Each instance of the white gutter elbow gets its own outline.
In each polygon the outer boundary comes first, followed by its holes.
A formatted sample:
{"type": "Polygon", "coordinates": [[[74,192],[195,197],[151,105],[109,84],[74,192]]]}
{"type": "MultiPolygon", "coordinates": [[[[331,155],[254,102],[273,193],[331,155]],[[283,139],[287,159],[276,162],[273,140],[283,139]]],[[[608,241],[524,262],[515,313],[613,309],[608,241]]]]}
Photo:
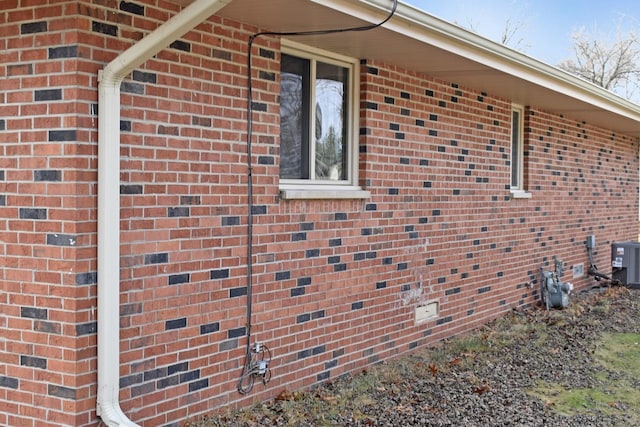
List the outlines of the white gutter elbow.
{"type": "Polygon", "coordinates": [[[98,297],[98,387],[96,409],[97,414],[107,426],[130,427],[140,427],[127,417],[121,409],[119,401],[120,335],[119,321],[120,313],[120,158],[120,86],[124,78],[134,69],[217,12],[233,0],[195,0],[194,2],[113,60],[99,74],[98,129],[98,297]]]}

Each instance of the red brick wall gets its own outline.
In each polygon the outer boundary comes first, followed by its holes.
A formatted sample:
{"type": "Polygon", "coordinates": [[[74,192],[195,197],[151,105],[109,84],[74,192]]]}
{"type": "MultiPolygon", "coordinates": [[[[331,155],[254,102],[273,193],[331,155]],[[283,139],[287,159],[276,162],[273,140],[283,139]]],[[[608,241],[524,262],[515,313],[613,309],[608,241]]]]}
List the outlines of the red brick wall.
{"type": "MultiPolygon", "coordinates": [[[[246,40],[255,29],[214,17],[144,64],[122,86],[121,237],[121,399],[124,412],[143,426],[176,426],[181,420],[228,405],[242,405],[274,396],[285,388],[303,387],[430,344],[479,325],[516,307],[536,304],[539,266],[551,267],[556,255],[569,267],[582,262],[587,269],[586,235],[597,235],[596,263],[607,271],[610,242],[637,239],[638,141],[581,123],[580,117],[564,118],[530,107],[526,115],[526,182],[533,198],[512,200],[508,189],[510,101],[370,60],[361,65],[360,181],[373,196],[365,201],[280,200],[278,196],[278,40],[260,37],[254,48],[254,214],[254,272],[252,338],[271,347],[273,378],[267,387],[258,384],[246,398],[236,392],[246,341],[247,187],[246,142],[246,40]],[[440,302],[440,317],[415,325],[414,307],[432,299],[440,302]]],[[[96,425],[96,266],[97,69],[179,9],[170,3],[94,1],[16,7],[13,2],[0,2],[0,262],[0,425],[96,425]]],[[[588,278],[571,279],[570,267],[564,278],[582,289],[594,283],[588,278]]]]}

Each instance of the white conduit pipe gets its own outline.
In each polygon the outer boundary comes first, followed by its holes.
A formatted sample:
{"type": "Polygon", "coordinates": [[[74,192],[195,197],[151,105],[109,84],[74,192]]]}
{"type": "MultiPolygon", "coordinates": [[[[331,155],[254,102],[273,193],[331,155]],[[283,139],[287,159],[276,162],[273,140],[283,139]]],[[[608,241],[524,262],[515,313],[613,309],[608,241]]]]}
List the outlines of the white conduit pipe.
{"type": "Polygon", "coordinates": [[[233,0],[195,0],[194,2],[113,60],[99,73],[98,150],[98,389],[96,409],[98,415],[107,426],[139,427],[124,414],[119,404],[120,332],[119,322],[120,306],[120,190],[120,86],[124,78],[137,67],[231,2],[233,0]]]}

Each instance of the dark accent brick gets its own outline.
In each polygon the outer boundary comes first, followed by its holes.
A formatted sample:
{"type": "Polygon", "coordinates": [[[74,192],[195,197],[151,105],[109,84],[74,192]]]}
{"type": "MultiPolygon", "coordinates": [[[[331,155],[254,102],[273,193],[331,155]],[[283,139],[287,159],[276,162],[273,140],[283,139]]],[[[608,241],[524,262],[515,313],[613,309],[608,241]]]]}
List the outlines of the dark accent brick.
{"type": "Polygon", "coordinates": [[[55,89],[50,89],[34,90],[34,101],[36,102],[49,101],[62,100],[62,89],[59,88],[55,89]]]}
{"type": "Polygon", "coordinates": [[[306,313],[296,316],[296,323],[303,323],[311,320],[311,314],[309,313],[306,313]]]}
{"type": "Polygon", "coordinates": [[[143,186],[138,184],[133,184],[129,185],[120,185],[120,194],[143,194],[143,186]]]}
{"type": "Polygon", "coordinates": [[[258,159],[258,164],[265,165],[274,165],[275,163],[275,158],[272,156],[259,156],[258,159]]]}
{"type": "Polygon", "coordinates": [[[326,371],[321,373],[316,376],[316,381],[320,382],[326,380],[330,378],[330,371],[326,371]]]}
{"type": "Polygon", "coordinates": [[[246,335],[246,327],[242,327],[238,328],[232,329],[228,331],[228,337],[229,339],[236,338],[246,335]]]}
{"type": "Polygon", "coordinates": [[[179,127],[177,126],[172,126],[158,125],[157,129],[157,133],[161,135],[169,135],[178,136],[179,134],[179,127]]]}
{"type": "Polygon", "coordinates": [[[334,272],[346,271],[347,269],[347,265],[344,263],[334,264],[334,272]]]}
{"type": "Polygon", "coordinates": [[[329,241],[329,245],[330,247],[334,247],[341,246],[342,244],[342,239],[340,238],[336,238],[334,239],[330,239],[329,241]]]}
{"type": "Polygon", "coordinates": [[[297,358],[298,360],[303,359],[309,357],[313,355],[323,354],[326,350],[325,345],[321,345],[313,348],[304,350],[297,353],[297,358]]]}
{"type": "Polygon", "coordinates": [[[378,110],[378,104],[376,103],[370,102],[366,102],[365,104],[365,108],[371,110],[378,110]]]}
{"type": "Polygon", "coordinates": [[[52,234],[47,234],[46,241],[46,245],[59,246],[66,246],[71,247],[76,246],[77,242],[77,237],[73,235],[67,234],[58,234],[54,233],[52,234]]]}
{"type": "Polygon", "coordinates": [[[132,122],[129,120],[120,120],[120,130],[124,132],[131,132],[132,128],[132,122]]]}
{"type": "Polygon", "coordinates": [[[247,295],[248,291],[248,289],[245,285],[244,287],[240,287],[229,289],[229,298],[231,298],[243,296],[247,295]]]}
{"type": "Polygon", "coordinates": [[[153,83],[157,83],[157,73],[138,71],[140,70],[134,70],[132,74],[132,79],[139,82],[153,83]]]}
{"type": "Polygon", "coordinates": [[[78,45],[71,45],[69,46],[65,46],[53,47],[48,49],[48,59],[75,58],[79,56],[78,51],[78,45]]]}
{"type": "Polygon", "coordinates": [[[376,289],[383,289],[387,287],[387,285],[386,281],[381,281],[376,283],[376,289]]]}
{"type": "Polygon", "coordinates": [[[6,130],[6,121],[4,119],[0,119],[0,130],[6,130]]]}
{"type": "Polygon", "coordinates": [[[208,387],[209,385],[209,380],[205,378],[198,381],[193,382],[189,384],[189,392],[194,392],[208,387]]]}
{"type": "Polygon", "coordinates": [[[490,291],[491,290],[491,286],[486,286],[478,289],[478,294],[486,293],[490,291]]]}
{"type": "Polygon", "coordinates": [[[445,293],[446,296],[460,293],[461,289],[460,287],[454,287],[456,288],[451,288],[446,290],[445,293]]]}
{"type": "Polygon", "coordinates": [[[229,274],[229,269],[217,269],[215,270],[211,270],[210,273],[210,279],[214,280],[215,279],[221,279],[228,278],[230,273],[229,274]]]}
{"type": "Polygon", "coordinates": [[[318,257],[320,254],[320,250],[318,249],[309,249],[305,251],[305,257],[307,258],[318,257]]]}
{"type": "Polygon", "coordinates": [[[0,376],[0,387],[2,387],[14,389],[18,389],[19,385],[19,381],[17,378],[2,376],[0,376]]]}
{"type": "Polygon", "coordinates": [[[329,361],[324,364],[325,369],[330,369],[338,365],[338,361],[335,359],[329,361]]]}
{"type": "Polygon", "coordinates": [[[177,375],[169,377],[160,379],[156,383],[157,388],[160,389],[166,388],[172,386],[178,385],[179,383],[179,379],[178,375],[177,375]]]}
{"type": "Polygon", "coordinates": [[[223,60],[231,61],[232,59],[232,53],[228,51],[226,51],[219,49],[213,48],[212,51],[212,57],[223,60]]]}
{"type": "Polygon", "coordinates": [[[179,375],[179,381],[180,383],[184,383],[191,382],[200,378],[200,370],[196,369],[179,375]]]}
{"type": "Polygon", "coordinates": [[[368,66],[367,68],[367,72],[368,74],[377,75],[379,74],[379,69],[374,67],[368,66]]]}
{"type": "Polygon", "coordinates": [[[19,215],[20,219],[30,219],[34,220],[43,219],[47,219],[47,209],[43,208],[20,208],[19,215]]]}
{"type": "Polygon", "coordinates": [[[437,279],[437,283],[440,284],[446,283],[446,277],[440,277],[437,279]]]}
{"type": "Polygon", "coordinates": [[[187,42],[183,40],[174,40],[169,46],[170,48],[180,50],[184,52],[191,52],[191,43],[187,42]]]}
{"type": "Polygon", "coordinates": [[[135,384],[138,384],[143,382],[143,374],[141,373],[123,377],[120,378],[119,385],[120,388],[124,388],[129,387],[135,384]]]}
{"type": "Polygon", "coordinates": [[[140,94],[140,95],[144,94],[144,85],[139,83],[129,82],[131,81],[126,81],[121,84],[121,92],[123,93],[140,94]]]}
{"type": "Polygon", "coordinates": [[[184,361],[186,362],[182,362],[168,366],[167,369],[167,375],[173,375],[174,373],[187,371],[188,369],[188,362],[184,361]]]}
{"type": "Polygon", "coordinates": [[[95,321],[76,325],[76,334],[77,336],[81,336],[93,334],[97,332],[97,323],[98,322],[95,321]]]}
{"type": "Polygon", "coordinates": [[[303,241],[307,239],[307,234],[304,232],[297,232],[291,234],[291,241],[303,241]]]}
{"type": "Polygon", "coordinates": [[[253,215],[263,215],[267,214],[267,207],[264,205],[254,205],[251,207],[251,211],[253,215]]]}
{"type": "Polygon", "coordinates": [[[351,310],[355,310],[362,309],[364,307],[364,303],[361,301],[350,304],[352,305],[351,306],[351,310]]]}
{"type": "Polygon", "coordinates": [[[290,271],[281,271],[275,273],[275,280],[279,281],[286,280],[290,279],[290,271]]]}
{"type": "Polygon", "coordinates": [[[48,318],[48,313],[47,309],[38,308],[34,307],[21,307],[21,317],[26,318],[38,319],[45,320],[48,318]]]}
{"type": "Polygon", "coordinates": [[[397,269],[398,271],[402,270],[406,270],[408,268],[408,264],[406,262],[402,262],[397,264],[397,269]]]}
{"type": "Polygon", "coordinates": [[[76,399],[76,390],[71,388],[52,384],[49,383],[47,393],[48,395],[58,397],[58,398],[74,400],[76,399]]]}
{"type": "Polygon", "coordinates": [[[165,330],[170,330],[183,328],[187,326],[187,321],[186,317],[182,318],[165,321],[165,330]]]}
{"type": "Polygon", "coordinates": [[[271,50],[263,48],[260,48],[259,51],[259,56],[269,59],[275,59],[275,52],[271,50]]]}
{"type": "Polygon", "coordinates": [[[155,264],[168,263],[168,253],[156,253],[152,254],[146,254],[144,258],[144,265],[155,264]]]}
{"type": "Polygon", "coordinates": [[[442,318],[441,318],[436,321],[436,324],[439,325],[440,325],[451,322],[453,320],[452,316],[447,316],[442,318]]]}
{"type": "Polygon", "coordinates": [[[400,94],[402,99],[411,99],[411,97],[409,93],[407,92],[401,91],[401,93],[400,94]]]}
{"type": "Polygon", "coordinates": [[[174,285],[178,284],[187,283],[190,281],[190,273],[182,273],[184,274],[180,274],[170,275],[168,278],[168,285],[174,285]]]}
{"type": "Polygon", "coordinates": [[[310,277],[302,277],[297,279],[297,286],[306,286],[311,284],[312,282],[312,278],[310,277]]]}
{"type": "Polygon", "coordinates": [[[21,24],[21,34],[29,34],[45,32],[48,30],[47,21],[39,21],[37,22],[33,22],[25,23],[21,24]]]}
{"type": "Polygon", "coordinates": [[[107,35],[114,36],[118,36],[118,27],[115,25],[108,24],[103,22],[96,21],[92,21],[92,31],[94,32],[98,32],[107,35]]]}
{"type": "Polygon", "coordinates": [[[138,15],[143,16],[144,16],[144,10],[145,10],[144,6],[135,3],[129,2],[123,0],[123,1],[120,2],[120,7],[119,5],[120,10],[138,15]]]}
{"type": "Polygon", "coordinates": [[[365,210],[368,211],[377,211],[377,204],[373,203],[369,203],[365,205],[365,210]]]}
{"type": "Polygon", "coordinates": [[[348,219],[347,213],[343,212],[336,212],[334,215],[334,220],[337,221],[343,221],[348,219]]]}
{"type": "Polygon", "coordinates": [[[48,133],[48,141],[52,142],[67,141],[77,141],[77,134],[76,130],[50,130],[48,133]]]}
{"type": "Polygon", "coordinates": [[[56,182],[62,180],[62,172],[59,170],[34,170],[34,181],[43,181],[56,182]]]}
{"type": "Polygon", "coordinates": [[[6,206],[6,195],[4,195],[0,194],[0,206],[6,206]]]}
{"type": "Polygon", "coordinates": [[[338,254],[337,256],[329,256],[327,260],[327,263],[330,264],[335,264],[340,262],[341,258],[338,254]]]}
{"type": "Polygon", "coordinates": [[[186,195],[184,196],[180,196],[180,205],[201,205],[201,197],[199,196],[186,195]]]}
{"type": "Polygon", "coordinates": [[[272,72],[268,72],[263,70],[260,70],[259,73],[259,78],[264,80],[271,81],[275,81],[276,79],[276,74],[272,72]]]}
{"type": "Polygon", "coordinates": [[[230,226],[239,225],[240,223],[240,217],[238,216],[231,216],[229,217],[223,217],[221,223],[224,226],[230,226]]]}
{"type": "Polygon", "coordinates": [[[23,355],[20,358],[20,365],[23,366],[35,367],[37,368],[46,369],[47,367],[47,359],[38,357],[23,355]]]}
{"type": "Polygon", "coordinates": [[[219,322],[208,323],[210,324],[201,325],[200,328],[200,334],[203,334],[201,335],[217,332],[221,329],[220,328],[219,322]]]}
{"type": "Polygon", "coordinates": [[[144,381],[149,381],[168,376],[167,375],[167,368],[165,367],[161,367],[163,368],[159,368],[147,371],[144,372],[144,381]]]}
{"type": "Polygon", "coordinates": [[[190,215],[190,208],[185,206],[181,206],[177,207],[169,207],[167,210],[167,217],[189,217],[190,215]]]}
{"type": "Polygon", "coordinates": [[[254,102],[253,101],[251,105],[254,112],[255,111],[262,112],[266,112],[268,111],[268,107],[266,103],[254,102]]]}
{"type": "Polygon", "coordinates": [[[303,287],[295,287],[297,288],[292,288],[290,291],[290,296],[292,297],[301,296],[305,294],[306,292],[305,288],[303,287]]]}

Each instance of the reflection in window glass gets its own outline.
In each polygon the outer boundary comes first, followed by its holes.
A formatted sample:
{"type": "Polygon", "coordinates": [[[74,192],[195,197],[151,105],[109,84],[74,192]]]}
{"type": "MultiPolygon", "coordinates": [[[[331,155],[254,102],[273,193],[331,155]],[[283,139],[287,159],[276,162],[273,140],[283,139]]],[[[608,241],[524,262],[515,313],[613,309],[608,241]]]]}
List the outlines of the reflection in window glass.
{"type": "Polygon", "coordinates": [[[282,53],[281,72],[280,115],[281,120],[280,135],[280,175],[281,179],[325,181],[344,181],[348,179],[348,148],[347,144],[348,116],[349,68],[312,59],[298,57],[282,53]]]}
{"type": "Polygon", "coordinates": [[[339,66],[317,62],[316,74],[315,145],[315,178],[327,180],[345,180],[346,168],[346,160],[344,143],[346,139],[346,121],[347,101],[346,97],[347,81],[347,70],[339,66]]]}

